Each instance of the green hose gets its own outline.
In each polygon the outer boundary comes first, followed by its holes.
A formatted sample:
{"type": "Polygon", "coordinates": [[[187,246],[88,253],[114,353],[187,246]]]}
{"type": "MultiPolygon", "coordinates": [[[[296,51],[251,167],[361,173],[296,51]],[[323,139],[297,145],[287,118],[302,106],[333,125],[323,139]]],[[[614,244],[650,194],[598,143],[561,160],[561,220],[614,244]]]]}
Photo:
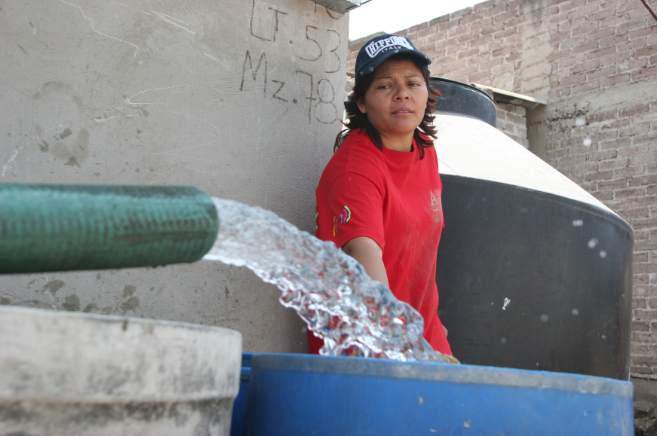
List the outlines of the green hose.
{"type": "Polygon", "coordinates": [[[197,188],[181,186],[54,185],[53,185],[0,184],[0,274],[154,266],[198,261],[211,249],[219,230],[219,218],[212,199],[197,188]]]}

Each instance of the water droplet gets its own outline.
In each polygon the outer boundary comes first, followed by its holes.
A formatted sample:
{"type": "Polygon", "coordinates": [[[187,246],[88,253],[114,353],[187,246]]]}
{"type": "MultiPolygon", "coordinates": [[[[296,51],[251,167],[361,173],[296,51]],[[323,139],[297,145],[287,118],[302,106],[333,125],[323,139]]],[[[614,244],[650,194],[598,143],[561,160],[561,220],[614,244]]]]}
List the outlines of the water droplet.
{"type": "Polygon", "coordinates": [[[540,318],[542,322],[546,323],[549,319],[548,315],[544,314],[543,313],[540,318]]]}
{"type": "Polygon", "coordinates": [[[597,246],[598,242],[599,242],[597,238],[592,238],[588,243],[589,248],[593,249],[594,248],[597,246]]]}
{"type": "Polygon", "coordinates": [[[579,227],[583,226],[584,223],[583,220],[577,219],[579,220],[574,220],[572,224],[573,224],[574,227],[579,227]]]}
{"type": "Polygon", "coordinates": [[[644,288],[638,288],[637,290],[637,294],[645,294],[645,292],[646,292],[644,288]]]}
{"type": "Polygon", "coordinates": [[[506,344],[507,340],[505,337],[502,337],[501,339],[501,343],[504,344],[506,344]]]}
{"type": "Polygon", "coordinates": [[[591,139],[587,137],[583,141],[583,145],[586,147],[590,147],[592,143],[591,139]]]}
{"type": "Polygon", "coordinates": [[[539,364],[537,361],[536,364],[537,368],[539,365],[539,364]]]}
{"type": "Polygon", "coordinates": [[[602,335],[602,339],[605,340],[606,340],[606,335],[602,335]]]}
{"type": "Polygon", "coordinates": [[[575,316],[577,316],[579,313],[578,309],[575,308],[572,310],[572,314],[575,316]]]}
{"type": "Polygon", "coordinates": [[[577,126],[581,126],[585,125],[587,121],[585,116],[578,116],[575,121],[576,125],[577,126]]]}
{"type": "Polygon", "coordinates": [[[602,250],[599,254],[601,258],[606,258],[607,256],[607,255],[606,251],[602,250]]]}

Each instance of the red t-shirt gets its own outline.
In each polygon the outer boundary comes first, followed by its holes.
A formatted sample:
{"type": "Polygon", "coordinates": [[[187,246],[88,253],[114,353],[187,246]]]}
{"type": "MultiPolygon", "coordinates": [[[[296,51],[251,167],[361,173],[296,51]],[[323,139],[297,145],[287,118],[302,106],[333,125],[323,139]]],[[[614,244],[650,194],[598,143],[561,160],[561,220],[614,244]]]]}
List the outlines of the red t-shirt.
{"type": "MultiPolygon", "coordinates": [[[[412,305],[424,317],[424,337],[436,351],[451,355],[451,350],[437,313],[439,299],[435,276],[438,244],[444,224],[441,199],[442,186],[438,171],[438,162],[434,148],[425,149],[424,159],[420,160],[419,150],[415,143],[410,153],[377,148],[364,132],[357,130],[349,135],[328,163],[322,175],[316,192],[317,206],[317,224],[316,235],[320,240],[333,241],[339,248],[355,237],[368,237],[377,242],[383,251],[383,259],[392,292],[400,300],[412,305]]],[[[309,332],[311,352],[317,353],[323,342],[309,332]]]]}

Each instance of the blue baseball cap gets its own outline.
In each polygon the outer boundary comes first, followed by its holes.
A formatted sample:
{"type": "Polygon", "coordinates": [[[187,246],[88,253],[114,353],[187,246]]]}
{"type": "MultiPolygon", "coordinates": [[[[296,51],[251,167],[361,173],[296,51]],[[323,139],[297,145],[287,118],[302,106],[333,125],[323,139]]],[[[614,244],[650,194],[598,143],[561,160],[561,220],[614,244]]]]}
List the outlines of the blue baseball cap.
{"type": "Polygon", "coordinates": [[[356,76],[365,75],[373,71],[391,56],[403,53],[413,56],[426,63],[426,65],[431,64],[431,59],[426,55],[418,51],[410,40],[406,37],[388,34],[373,38],[363,45],[357,56],[355,70],[356,76]]]}

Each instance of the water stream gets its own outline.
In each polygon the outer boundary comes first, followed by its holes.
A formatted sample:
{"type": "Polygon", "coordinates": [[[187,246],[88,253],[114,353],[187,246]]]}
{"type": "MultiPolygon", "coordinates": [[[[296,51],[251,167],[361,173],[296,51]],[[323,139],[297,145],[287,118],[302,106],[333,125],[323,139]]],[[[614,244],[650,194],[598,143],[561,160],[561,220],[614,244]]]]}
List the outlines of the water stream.
{"type": "Polygon", "coordinates": [[[247,267],[265,282],[276,285],[282,292],[280,302],[286,307],[295,309],[313,332],[324,339],[325,344],[319,353],[332,356],[351,355],[407,361],[433,361],[459,363],[453,357],[434,351],[423,337],[423,320],[420,314],[408,304],[398,301],[386,286],[369,278],[360,264],[337,248],[332,242],[324,242],[297,228],[271,212],[232,201],[214,198],[221,224],[219,235],[212,249],[203,258],[207,260],[218,260],[227,264],[247,267]]]}

